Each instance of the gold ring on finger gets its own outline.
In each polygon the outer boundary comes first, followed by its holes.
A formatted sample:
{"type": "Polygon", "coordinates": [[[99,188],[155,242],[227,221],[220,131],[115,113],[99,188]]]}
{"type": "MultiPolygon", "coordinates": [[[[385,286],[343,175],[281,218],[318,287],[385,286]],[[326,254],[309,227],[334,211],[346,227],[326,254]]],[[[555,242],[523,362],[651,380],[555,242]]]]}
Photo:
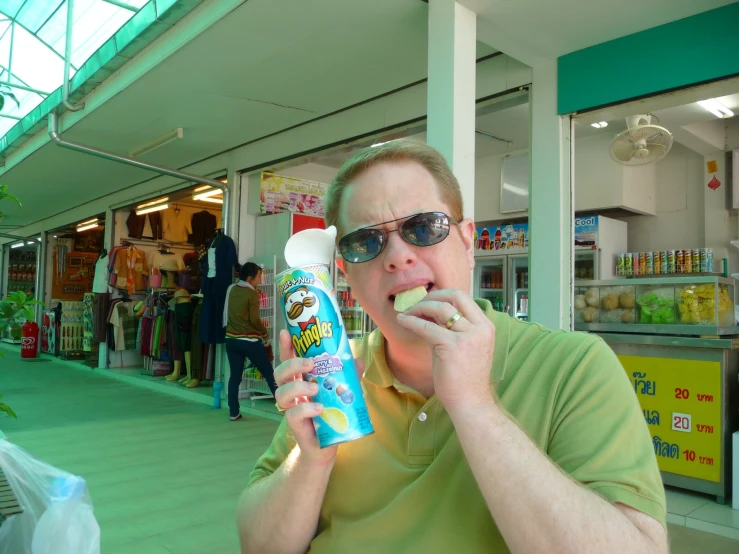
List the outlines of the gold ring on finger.
{"type": "Polygon", "coordinates": [[[446,329],[451,330],[453,326],[461,317],[461,314],[458,310],[445,324],[446,329]]]}

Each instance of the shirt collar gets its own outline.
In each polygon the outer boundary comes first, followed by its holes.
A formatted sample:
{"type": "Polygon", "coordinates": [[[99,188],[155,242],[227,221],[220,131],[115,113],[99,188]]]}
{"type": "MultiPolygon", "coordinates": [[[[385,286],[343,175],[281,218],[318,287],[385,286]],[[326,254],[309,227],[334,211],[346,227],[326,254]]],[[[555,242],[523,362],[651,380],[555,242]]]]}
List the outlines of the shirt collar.
{"type": "MultiPolygon", "coordinates": [[[[510,319],[508,315],[495,311],[488,300],[476,300],[477,304],[494,324],[496,329],[495,336],[495,345],[493,362],[491,370],[492,380],[496,384],[504,380],[507,360],[510,330],[510,319]]],[[[370,383],[380,387],[386,388],[394,385],[395,379],[387,364],[385,354],[385,339],[379,329],[375,329],[368,338],[371,355],[371,362],[364,374],[364,379],[370,383]]]]}

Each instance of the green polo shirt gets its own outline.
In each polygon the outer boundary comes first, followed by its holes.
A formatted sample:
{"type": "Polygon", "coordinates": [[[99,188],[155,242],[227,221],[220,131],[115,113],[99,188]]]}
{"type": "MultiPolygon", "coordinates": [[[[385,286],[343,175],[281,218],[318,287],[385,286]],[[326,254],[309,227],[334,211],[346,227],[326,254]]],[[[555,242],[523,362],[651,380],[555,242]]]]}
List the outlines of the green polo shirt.
{"type": "MultiPolygon", "coordinates": [[[[317,532],[310,549],[311,554],[477,552],[504,553],[509,551],[491,516],[467,462],[451,420],[436,396],[428,399],[396,380],[386,364],[383,337],[378,330],[352,344],[355,356],[366,361],[363,388],[375,434],[340,446],[321,510],[317,532]]],[[[665,496],[648,428],[628,377],[611,349],[598,337],[581,333],[553,332],[535,324],[521,322],[492,310],[488,301],[478,303],[497,327],[491,376],[500,403],[540,449],[573,478],[610,502],[627,504],[665,524],[665,496]]],[[[284,420],[268,450],[258,461],[249,479],[249,486],[275,472],[295,444],[284,420]]],[[[490,456],[495,456],[496,444],[490,444],[490,456]]]]}

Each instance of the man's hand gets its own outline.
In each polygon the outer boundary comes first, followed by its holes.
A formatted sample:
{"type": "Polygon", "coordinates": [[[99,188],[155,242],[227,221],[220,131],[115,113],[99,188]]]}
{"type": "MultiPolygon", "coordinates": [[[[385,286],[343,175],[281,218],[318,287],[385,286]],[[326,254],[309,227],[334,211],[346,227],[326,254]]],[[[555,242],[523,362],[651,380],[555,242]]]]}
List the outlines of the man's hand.
{"type": "Polygon", "coordinates": [[[432,348],[434,389],[437,396],[450,415],[483,405],[495,403],[490,381],[495,339],[495,327],[470,296],[458,290],[436,290],[428,294],[422,301],[398,316],[399,324],[417,334],[428,342],[432,348]],[[445,326],[458,312],[460,316],[449,329],[445,326]]]}

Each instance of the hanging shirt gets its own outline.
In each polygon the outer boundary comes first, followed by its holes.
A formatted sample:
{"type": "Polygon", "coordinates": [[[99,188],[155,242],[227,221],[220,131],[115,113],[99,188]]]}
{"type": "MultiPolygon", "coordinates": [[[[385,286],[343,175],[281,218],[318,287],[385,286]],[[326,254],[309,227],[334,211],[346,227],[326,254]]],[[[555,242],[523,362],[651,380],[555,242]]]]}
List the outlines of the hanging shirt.
{"type": "Polygon", "coordinates": [[[212,278],[216,276],[216,247],[212,247],[207,250],[208,262],[208,270],[207,277],[212,278]]]}
{"type": "Polygon", "coordinates": [[[95,271],[92,291],[95,293],[105,293],[109,292],[108,287],[109,282],[108,255],[100,256],[95,265],[95,271]]]}
{"type": "Polygon", "coordinates": [[[148,263],[150,269],[155,268],[167,271],[181,271],[185,269],[185,264],[181,255],[174,253],[166,254],[156,251],[149,255],[148,263]]]}
{"type": "Polygon", "coordinates": [[[192,231],[190,215],[183,211],[178,209],[167,210],[162,213],[163,219],[163,230],[164,238],[173,242],[180,242],[185,243],[189,241],[189,235],[192,231]]]}

